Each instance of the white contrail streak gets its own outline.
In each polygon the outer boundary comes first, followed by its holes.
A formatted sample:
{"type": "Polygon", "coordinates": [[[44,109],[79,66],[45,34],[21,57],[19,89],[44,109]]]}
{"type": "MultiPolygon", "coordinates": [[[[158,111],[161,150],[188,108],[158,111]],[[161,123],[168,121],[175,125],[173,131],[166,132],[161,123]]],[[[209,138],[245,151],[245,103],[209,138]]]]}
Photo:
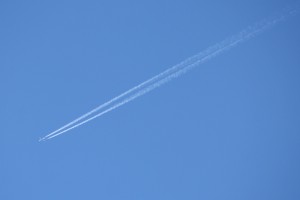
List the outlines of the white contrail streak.
{"type": "MultiPolygon", "coordinates": [[[[79,117],[69,123],[54,131],[47,135],[48,136],[53,135],[70,126],[82,120],[108,106],[128,95],[137,91],[141,89],[147,85],[152,83],[172,73],[173,72],[177,71],[181,68],[191,64],[198,60],[205,55],[205,52],[201,52],[197,54],[168,69],[161,73],[149,79],[134,87],[130,89],[118,96],[100,105],[94,109],[79,117]]],[[[210,50],[217,47],[211,47],[211,48],[207,50],[210,50]]]]}
{"type": "Polygon", "coordinates": [[[172,67],[125,92],[90,111],[69,123],[54,131],[40,139],[40,141],[50,139],[62,134],[84,124],[113,110],[135,99],[172,80],[173,79],[178,77],[192,69],[197,66],[213,58],[245,41],[246,41],[278,23],[279,22],[296,13],[296,9],[288,9],[282,14],[276,17],[265,19],[258,23],[245,29],[239,33],[219,43],[210,47],[206,50],[197,54],[172,67]]]}
{"type": "Polygon", "coordinates": [[[52,135],[59,132],[64,129],[71,126],[71,125],[75,124],[81,120],[82,120],[108,106],[128,95],[139,90],[147,85],[160,79],[165,76],[170,74],[175,71],[194,62],[203,56],[203,51],[198,54],[193,56],[174,66],[155,76],[136,86],[130,89],[118,96],[108,101],[83,115],[77,118],[69,123],[54,131],[47,135],[48,136],[52,135]]]}

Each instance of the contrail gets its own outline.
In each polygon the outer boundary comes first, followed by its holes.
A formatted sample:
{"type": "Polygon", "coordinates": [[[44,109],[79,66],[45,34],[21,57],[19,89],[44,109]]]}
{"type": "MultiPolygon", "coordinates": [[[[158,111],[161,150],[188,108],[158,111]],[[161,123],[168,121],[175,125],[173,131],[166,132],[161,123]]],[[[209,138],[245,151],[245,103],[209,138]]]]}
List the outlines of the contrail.
{"type": "Polygon", "coordinates": [[[248,40],[262,32],[267,29],[275,25],[279,22],[284,21],[286,18],[295,14],[297,10],[295,9],[286,9],[283,13],[278,16],[271,18],[265,19],[254,25],[248,27],[242,31],[235,35],[219,43],[218,43],[199,53],[170,68],[159,74],[132,88],[128,90],[120,95],[112,99],[90,111],[69,123],[54,131],[40,139],[40,141],[50,139],[71,130],[107,113],[159,87],[175,78],[180,76],[197,66],[219,55],[243,42],[248,40]]]}
{"type": "MultiPolygon", "coordinates": [[[[48,136],[53,135],[70,126],[82,120],[108,106],[128,95],[135,92],[160,79],[166,76],[167,76],[173,72],[177,71],[182,68],[195,62],[205,55],[205,52],[201,52],[185,60],[178,64],[177,64],[161,73],[149,79],[134,87],[106,102],[102,104],[90,111],[58,129],[54,131],[47,135],[48,136]]],[[[213,48],[217,48],[215,47],[211,47],[211,49],[213,48]]]]}
{"type": "Polygon", "coordinates": [[[203,57],[204,52],[200,52],[200,53],[189,58],[174,66],[155,76],[132,88],[128,90],[120,95],[108,101],[83,115],[77,118],[69,123],[54,131],[47,135],[48,136],[52,135],[59,132],[64,129],[71,126],[71,125],[75,124],[80,121],[108,106],[128,95],[137,91],[149,84],[158,80],[165,76],[166,76],[177,70],[194,62],[200,58],[203,57]]]}

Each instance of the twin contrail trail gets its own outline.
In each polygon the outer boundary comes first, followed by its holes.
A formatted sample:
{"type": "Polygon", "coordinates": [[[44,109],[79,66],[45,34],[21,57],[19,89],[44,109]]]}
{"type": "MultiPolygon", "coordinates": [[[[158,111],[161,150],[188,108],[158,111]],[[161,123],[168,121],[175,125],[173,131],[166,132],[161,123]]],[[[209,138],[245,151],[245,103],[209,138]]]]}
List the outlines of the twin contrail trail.
{"type": "Polygon", "coordinates": [[[259,22],[252,26],[248,27],[237,34],[223,41],[218,43],[195,55],[172,67],[157,75],[134,87],[106,102],[58,129],[43,137],[38,141],[42,141],[50,139],[67,132],[90,121],[107,113],[147,93],[180,76],[197,66],[198,66],[234,47],[245,41],[249,40],[265,30],[275,25],[279,22],[284,21],[286,18],[295,14],[297,10],[289,8],[289,9],[284,10],[284,12],[274,17],[265,19],[259,22]]]}

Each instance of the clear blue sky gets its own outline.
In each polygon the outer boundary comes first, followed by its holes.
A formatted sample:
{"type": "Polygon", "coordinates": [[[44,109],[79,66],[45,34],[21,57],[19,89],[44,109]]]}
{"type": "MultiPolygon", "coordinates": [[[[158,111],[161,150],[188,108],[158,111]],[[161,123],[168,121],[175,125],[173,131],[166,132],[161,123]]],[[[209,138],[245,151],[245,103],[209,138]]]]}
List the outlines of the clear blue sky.
{"type": "Polygon", "coordinates": [[[225,199],[231,200],[300,199],[300,42],[299,15],[218,57],[164,86],[88,124],[47,142],[38,142],[38,138],[45,135],[109,99],[213,44],[280,10],[293,1],[287,0],[263,0],[241,1],[194,0],[124,1],[93,0],[81,1],[62,0],[38,1],[2,0],[0,4],[0,72],[1,107],[0,148],[0,199],[11,200],[27,199],[31,200],[48,199],[160,200],[204,199],[209,200],[225,199]]]}

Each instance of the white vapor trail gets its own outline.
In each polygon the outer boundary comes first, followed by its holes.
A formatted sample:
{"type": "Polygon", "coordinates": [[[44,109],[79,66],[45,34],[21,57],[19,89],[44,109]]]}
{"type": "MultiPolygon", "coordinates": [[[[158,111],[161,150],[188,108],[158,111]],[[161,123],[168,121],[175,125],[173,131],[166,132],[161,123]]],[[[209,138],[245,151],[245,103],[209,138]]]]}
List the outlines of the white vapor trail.
{"type": "Polygon", "coordinates": [[[267,29],[286,19],[286,18],[295,14],[297,10],[295,9],[287,9],[281,14],[275,17],[265,19],[258,23],[245,29],[237,34],[225,40],[210,47],[204,51],[197,54],[172,67],[157,75],[134,87],[130,89],[118,96],[108,101],[74,120],[40,139],[40,141],[47,140],[55,137],[71,130],[86,123],[111,111],[153,90],[158,87],[159,87],[175,78],[180,76],[197,66],[208,61],[209,60],[234,47],[243,42],[248,40],[262,32],[267,29]]]}

